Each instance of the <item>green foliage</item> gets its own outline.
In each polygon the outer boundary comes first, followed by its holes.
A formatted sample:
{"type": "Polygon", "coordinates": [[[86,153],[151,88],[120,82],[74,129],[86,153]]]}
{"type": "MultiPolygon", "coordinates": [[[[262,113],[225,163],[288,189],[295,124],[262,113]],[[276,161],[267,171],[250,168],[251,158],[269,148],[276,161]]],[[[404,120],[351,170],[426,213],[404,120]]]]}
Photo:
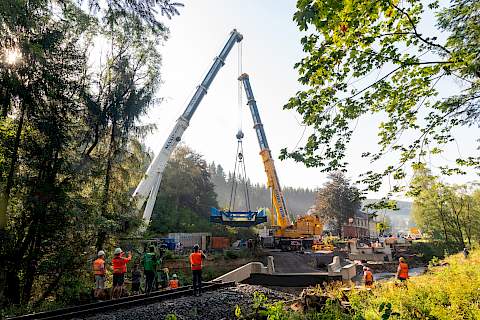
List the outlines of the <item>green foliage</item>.
{"type": "Polygon", "coordinates": [[[438,257],[434,256],[433,256],[431,260],[430,260],[428,265],[429,267],[429,268],[437,266],[440,264],[440,259],[438,257]]]}
{"type": "MultiPolygon", "coordinates": [[[[346,166],[345,156],[358,122],[361,118],[379,115],[378,126],[378,150],[365,150],[361,156],[370,160],[373,168],[362,174],[361,181],[372,191],[379,191],[384,177],[392,177],[392,192],[401,192],[407,164],[426,163],[429,146],[434,154],[440,153],[443,147],[454,139],[452,129],[461,126],[477,126],[479,117],[478,105],[480,97],[479,73],[479,55],[480,29],[475,18],[480,10],[480,3],[475,0],[455,0],[441,8],[437,1],[343,0],[298,0],[294,20],[301,31],[307,34],[300,40],[306,56],[294,66],[300,74],[299,82],[306,87],[291,98],[285,108],[295,110],[303,116],[303,123],[314,129],[304,146],[294,150],[282,149],[281,157],[303,162],[307,167],[318,167],[323,171],[345,170],[346,166]],[[448,98],[438,97],[437,84],[448,78],[462,81],[463,91],[459,93],[450,92],[448,98]],[[437,18],[437,26],[444,36],[441,40],[427,34],[422,29],[427,16],[437,18]],[[394,155],[399,161],[387,165],[377,164],[387,153],[394,155]]],[[[462,166],[479,167],[480,159],[475,154],[459,159],[455,168],[444,167],[444,173],[462,172],[462,166]]]]}
{"type": "Polygon", "coordinates": [[[2,263],[0,282],[0,305],[21,303],[27,308],[48,308],[49,304],[77,302],[81,299],[88,301],[91,285],[91,257],[95,256],[96,249],[112,247],[118,236],[134,231],[141,222],[129,197],[151,159],[140,140],[146,130],[138,121],[154,100],[154,95],[160,80],[160,54],[158,45],[169,33],[154,14],[155,8],[177,13],[175,4],[168,1],[88,1],[51,1],[47,0],[29,1],[7,0],[0,3],[0,259],[2,263]],[[97,43],[105,44],[100,61],[90,61],[88,54],[97,50],[97,43]]]}
{"type": "Polygon", "coordinates": [[[236,305],[234,315],[235,313],[235,317],[238,319],[241,319],[242,317],[242,312],[240,306],[236,305]]]}
{"type": "Polygon", "coordinates": [[[395,319],[476,319],[480,314],[480,307],[477,302],[479,297],[478,286],[480,282],[480,274],[478,266],[480,265],[480,256],[478,251],[474,251],[474,257],[471,263],[465,264],[461,254],[449,257],[445,260],[449,265],[445,267],[433,267],[428,274],[411,278],[405,286],[399,287],[391,282],[381,283],[367,298],[362,292],[355,292],[349,297],[356,314],[361,314],[366,319],[382,319],[388,313],[395,319]],[[393,317],[393,313],[397,313],[397,317],[393,317]],[[391,307],[387,308],[389,303],[391,307]]]}
{"type": "Polygon", "coordinates": [[[240,257],[240,255],[237,251],[233,250],[225,250],[224,252],[224,256],[226,259],[230,259],[232,260],[236,259],[240,257]]]}
{"type": "Polygon", "coordinates": [[[376,223],[376,229],[379,233],[380,234],[384,234],[390,230],[391,228],[391,224],[390,226],[388,222],[380,222],[376,223]]]}
{"type": "MultiPolygon", "coordinates": [[[[336,300],[329,299],[320,311],[310,311],[305,314],[298,313],[282,309],[276,304],[269,304],[262,298],[258,298],[256,305],[263,306],[261,315],[272,315],[274,319],[299,319],[309,320],[326,319],[330,320],[339,319],[372,320],[397,319],[406,320],[426,319],[451,320],[478,319],[480,315],[480,293],[478,289],[480,285],[480,251],[474,249],[467,265],[465,262],[462,253],[446,258],[448,265],[444,267],[433,267],[428,274],[412,277],[405,285],[399,286],[393,281],[377,283],[376,287],[371,291],[359,290],[353,290],[347,294],[350,305],[348,311],[342,308],[336,300]]],[[[333,296],[339,292],[331,292],[333,296]]]]}
{"type": "Polygon", "coordinates": [[[449,255],[449,254],[454,253],[458,251],[458,247],[454,245],[445,243],[445,242],[440,240],[434,241],[431,240],[427,241],[414,241],[412,245],[412,251],[420,253],[421,260],[425,263],[429,263],[435,257],[442,259],[449,255]]]}
{"type": "Polygon", "coordinates": [[[336,233],[340,236],[343,224],[347,223],[349,218],[353,218],[356,211],[360,209],[360,191],[354,186],[352,186],[350,182],[342,172],[333,172],[335,173],[330,173],[328,177],[330,181],[326,182],[323,187],[318,190],[315,201],[315,213],[321,217],[324,221],[331,222],[335,225],[336,233]]]}
{"type": "MultiPolygon", "coordinates": [[[[309,320],[332,320],[343,319],[347,320],[349,319],[364,320],[360,315],[352,316],[344,312],[337,300],[329,299],[319,312],[313,311],[308,311],[304,314],[297,313],[286,309],[284,302],[280,301],[272,303],[269,303],[267,298],[264,294],[255,292],[252,305],[253,313],[251,317],[247,317],[247,319],[253,318],[254,319],[265,319],[278,320],[282,319],[287,320],[298,320],[302,319],[309,320]]],[[[244,319],[245,317],[238,305],[235,310],[236,317],[239,319],[244,319]]]]}
{"type": "Polygon", "coordinates": [[[174,314],[168,314],[165,318],[165,320],[177,320],[177,316],[174,314]]]}
{"type": "Polygon", "coordinates": [[[151,231],[157,233],[180,232],[206,232],[210,231],[216,233],[225,229],[223,226],[213,224],[209,222],[210,210],[211,207],[217,207],[216,196],[209,174],[207,170],[207,165],[200,155],[194,152],[187,147],[183,146],[177,149],[168,163],[163,176],[161,185],[152,216],[152,220],[150,226],[151,231]]]}
{"type": "Polygon", "coordinates": [[[381,319],[383,320],[387,320],[391,318],[391,316],[397,316],[401,315],[397,312],[392,312],[392,304],[388,302],[389,303],[382,302],[379,307],[379,311],[381,314],[381,319]]]}
{"type": "Polygon", "coordinates": [[[436,240],[442,240],[448,245],[452,245],[462,249],[466,240],[470,246],[475,241],[479,240],[478,235],[480,231],[479,227],[480,221],[480,191],[469,188],[465,185],[461,186],[453,186],[443,183],[426,169],[418,168],[415,172],[415,176],[413,180],[409,194],[414,197],[414,201],[412,209],[412,215],[420,229],[427,235],[436,240]]]}

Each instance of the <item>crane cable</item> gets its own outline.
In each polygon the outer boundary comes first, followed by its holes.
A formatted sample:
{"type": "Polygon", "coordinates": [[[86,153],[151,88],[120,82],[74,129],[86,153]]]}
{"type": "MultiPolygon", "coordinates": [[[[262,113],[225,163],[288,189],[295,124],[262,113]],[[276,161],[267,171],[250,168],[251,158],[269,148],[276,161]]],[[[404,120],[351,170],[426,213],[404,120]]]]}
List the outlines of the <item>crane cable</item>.
{"type": "Polygon", "coordinates": [[[239,79],[243,72],[242,70],[243,66],[242,42],[241,42],[239,43],[238,44],[238,78],[237,76],[238,82],[238,130],[241,131],[242,129],[242,110],[243,104],[242,97],[243,99],[242,87],[242,83],[239,79]]]}
{"type": "Polygon", "coordinates": [[[244,184],[244,191],[245,205],[247,210],[251,212],[251,207],[249,195],[248,181],[246,172],[246,168],[244,158],[242,138],[243,138],[243,133],[238,131],[237,136],[237,149],[234,170],[232,178],[233,179],[232,184],[230,196],[229,207],[229,211],[235,211],[235,205],[238,187],[238,182],[243,180],[244,184]]]}
{"type": "MultiPolygon", "coordinates": [[[[236,197],[238,188],[237,179],[237,168],[240,172],[238,174],[238,181],[243,179],[244,185],[244,190],[245,204],[248,211],[251,211],[251,207],[250,203],[248,183],[246,172],[246,168],[244,158],[243,145],[242,140],[244,136],[242,129],[242,118],[243,96],[243,85],[240,79],[238,81],[238,131],[236,136],[237,138],[237,147],[235,163],[233,175],[233,179],[230,197],[229,206],[229,211],[234,211],[235,207],[236,197]]],[[[238,79],[242,73],[243,61],[242,44],[241,41],[238,45],[238,79]]]]}

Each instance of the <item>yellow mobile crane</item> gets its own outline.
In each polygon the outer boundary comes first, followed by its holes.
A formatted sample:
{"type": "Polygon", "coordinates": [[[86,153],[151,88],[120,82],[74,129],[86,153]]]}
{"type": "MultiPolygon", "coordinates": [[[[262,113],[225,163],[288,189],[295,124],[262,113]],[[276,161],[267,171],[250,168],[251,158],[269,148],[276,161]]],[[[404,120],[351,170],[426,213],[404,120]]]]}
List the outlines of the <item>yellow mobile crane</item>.
{"type": "Polygon", "coordinates": [[[274,235],[278,242],[282,239],[293,239],[312,238],[315,236],[320,236],[323,229],[323,225],[320,219],[314,215],[309,215],[298,217],[294,223],[291,222],[286,205],[285,198],[281,188],[278,176],[274,164],[271,152],[269,148],[263,125],[261,121],[257,106],[250,83],[248,75],[244,73],[238,79],[243,83],[252,117],[260,148],[260,154],[262,158],[267,178],[267,184],[272,193],[272,209],[270,212],[270,223],[274,231],[274,235]]]}

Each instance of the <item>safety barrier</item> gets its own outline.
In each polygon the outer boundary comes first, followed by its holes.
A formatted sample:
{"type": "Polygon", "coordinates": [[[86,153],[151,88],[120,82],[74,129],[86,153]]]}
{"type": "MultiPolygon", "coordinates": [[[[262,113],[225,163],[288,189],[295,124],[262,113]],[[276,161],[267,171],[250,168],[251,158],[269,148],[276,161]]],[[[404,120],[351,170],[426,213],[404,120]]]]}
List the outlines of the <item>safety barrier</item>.
{"type": "Polygon", "coordinates": [[[329,276],[336,276],[341,275],[343,281],[344,280],[350,280],[354,277],[356,276],[356,268],[355,264],[351,263],[344,266],[341,265],[340,258],[339,256],[335,256],[334,258],[333,256],[333,262],[328,265],[328,272],[329,276]]]}
{"type": "Polygon", "coordinates": [[[239,282],[243,281],[249,278],[252,273],[259,274],[273,274],[275,269],[273,261],[273,257],[269,256],[267,259],[268,263],[266,267],[262,262],[250,262],[245,265],[231,271],[213,280],[214,282],[219,281],[224,282],[228,282],[232,281],[239,282]]]}

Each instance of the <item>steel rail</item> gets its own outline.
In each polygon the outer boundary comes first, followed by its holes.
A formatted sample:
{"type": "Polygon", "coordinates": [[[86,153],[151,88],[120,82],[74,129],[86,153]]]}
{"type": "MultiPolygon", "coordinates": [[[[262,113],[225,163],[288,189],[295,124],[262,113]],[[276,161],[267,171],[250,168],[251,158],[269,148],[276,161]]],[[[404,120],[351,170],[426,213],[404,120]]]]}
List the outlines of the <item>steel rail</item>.
{"type": "MultiPolygon", "coordinates": [[[[136,306],[149,304],[170,299],[174,299],[192,294],[194,289],[190,286],[185,286],[177,289],[173,289],[162,291],[155,291],[149,294],[142,294],[111,300],[75,306],[49,311],[35,313],[11,317],[7,317],[6,320],[43,320],[66,319],[101,313],[113,310],[129,308],[136,306]]],[[[204,291],[212,291],[227,287],[233,286],[235,282],[226,282],[222,283],[218,282],[208,282],[203,284],[202,289],[204,291]]]]}

